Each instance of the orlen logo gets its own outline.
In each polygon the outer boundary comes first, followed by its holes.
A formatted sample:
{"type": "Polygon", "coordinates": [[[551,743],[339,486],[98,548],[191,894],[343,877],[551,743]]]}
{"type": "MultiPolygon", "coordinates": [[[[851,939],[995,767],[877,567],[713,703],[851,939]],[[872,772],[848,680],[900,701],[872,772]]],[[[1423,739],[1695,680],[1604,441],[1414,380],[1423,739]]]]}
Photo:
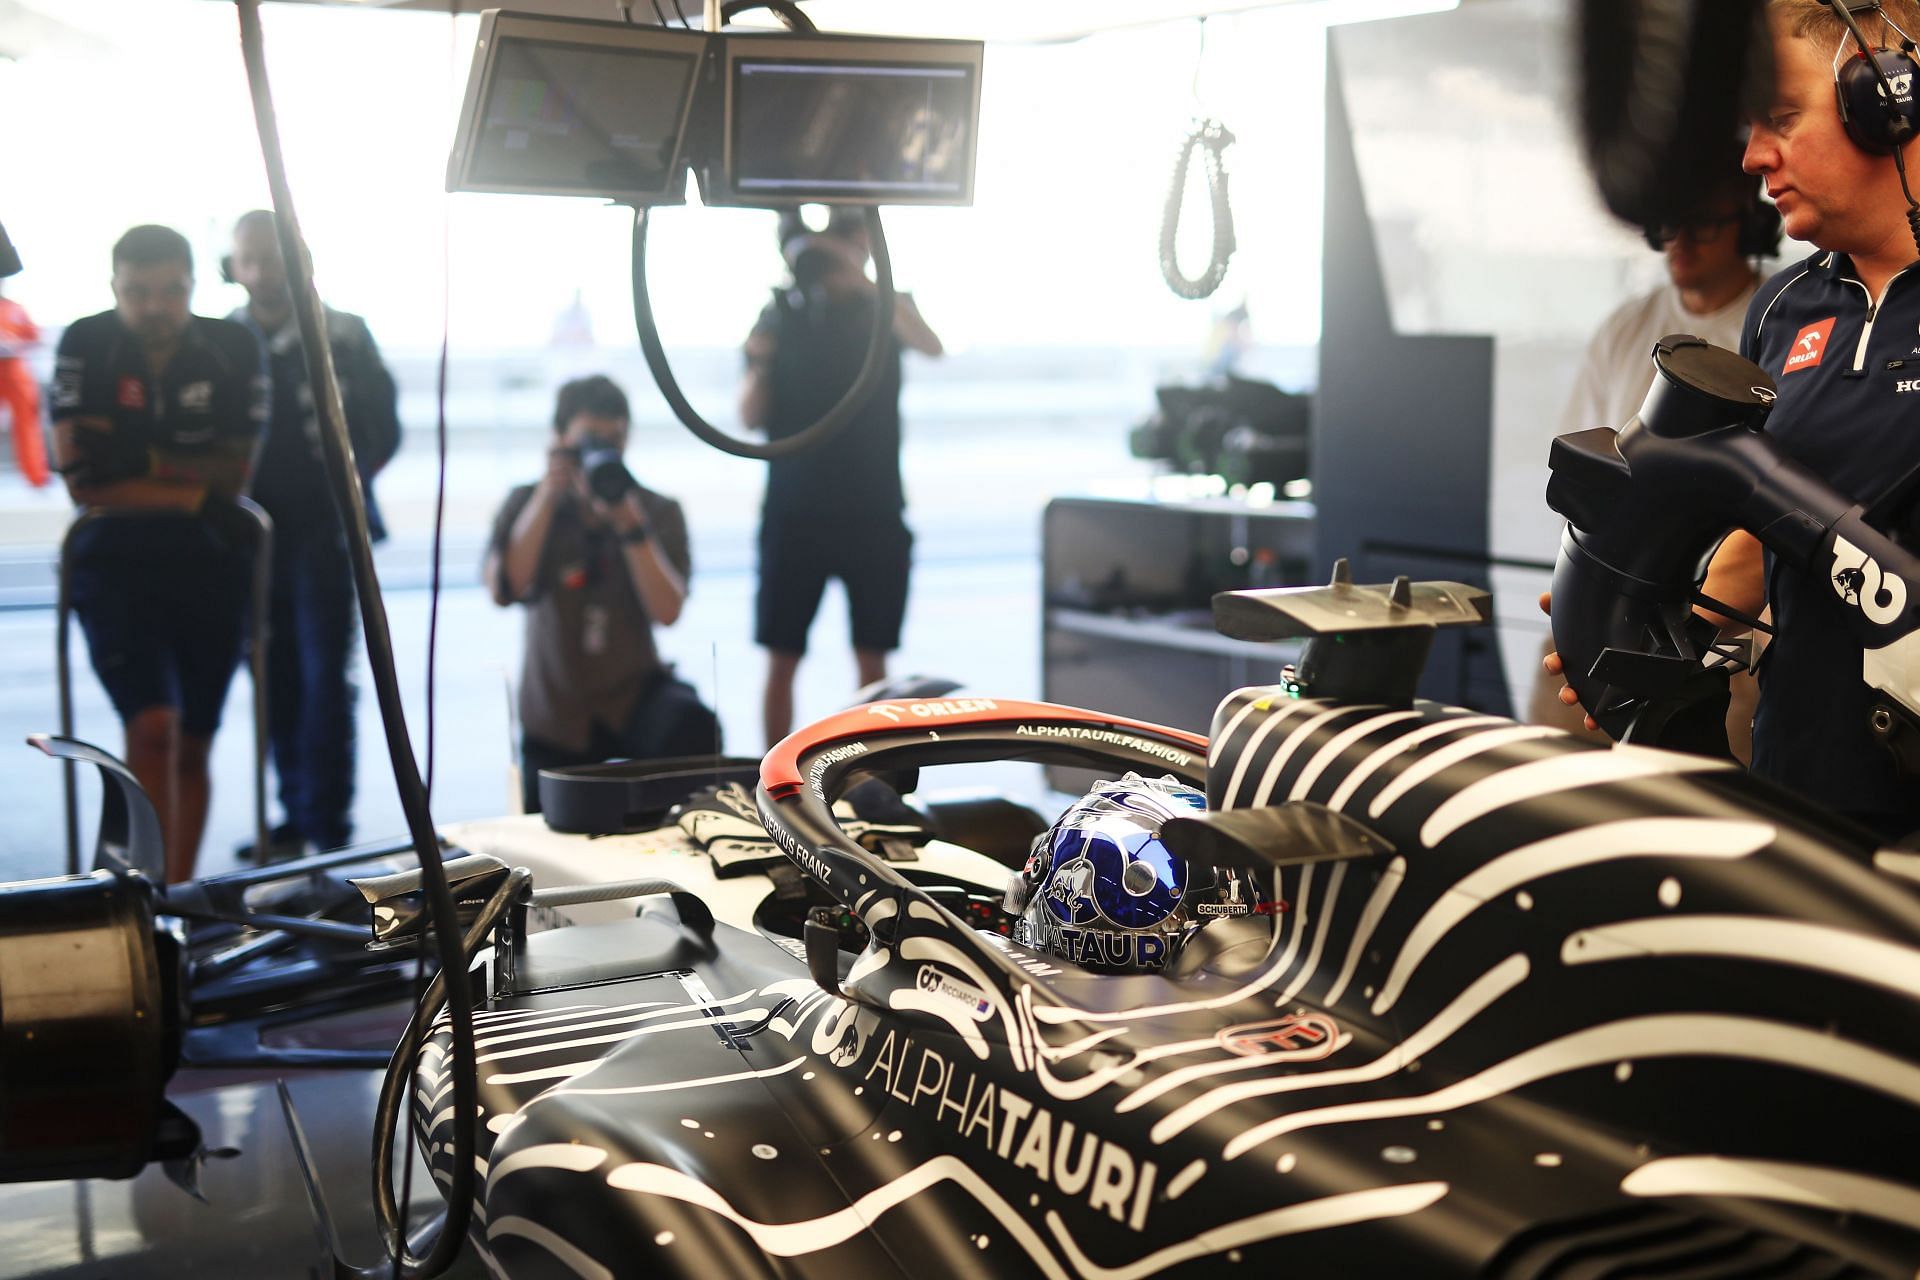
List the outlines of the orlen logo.
{"type": "Polygon", "coordinates": [[[882,717],[895,724],[911,719],[936,719],[998,709],[996,703],[988,699],[949,699],[937,701],[900,704],[878,703],[868,707],[868,713],[882,717]]]}
{"type": "Polygon", "coordinates": [[[1897,576],[1884,574],[1878,563],[1843,537],[1836,535],[1831,580],[1836,592],[1845,603],[1858,607],[1868,620],[1878,625],[1889,625],[1898,620],[1905,608],[1907,593],[1905,581],[1897,576]]]}
{"type": "Polygon", "coordinates": [[[1823,358],[1827,342],[1838,317],[1830,317],[1824,320],[1804,327],[1796,337],[1782,370],[1785,374],[1819,365],[1823,358]]]}

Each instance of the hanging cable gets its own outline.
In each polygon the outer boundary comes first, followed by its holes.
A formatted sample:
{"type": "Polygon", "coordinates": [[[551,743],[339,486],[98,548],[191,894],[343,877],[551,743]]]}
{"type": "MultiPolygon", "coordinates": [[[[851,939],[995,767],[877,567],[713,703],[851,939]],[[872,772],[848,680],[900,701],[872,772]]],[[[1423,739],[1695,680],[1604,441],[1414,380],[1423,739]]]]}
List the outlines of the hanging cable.
{"type": "Polygon", "coordinates": [[[880,385],[891,341],[895,297],[889,253],[878,210],[870,207],[863,211],[877,279],[874,319],[868,347],[858,375],[841,399],[817,421],[796,434],[762,443],[735,438],[708,423],[686,398],[672,372],[652,311],[645,270],[648,209],[636,207],[632,240],[632,286],[637,330],[647,364],[663,396],[679,421],[703,442],[734,456],[768,461],[812,448],[844,429],[863,408],[880,385]]]}
{"type": "Polygon", "coordinates": [[[1236,245],[1223,152],[1237,140],[1219,120],[1201,120],[1180,146],[1163,212],[1158,249],[1162,276],[1173,293],[1190,301],[1212,296],[1224,279],[1236,245]],[[1196,149],[1204,153],[1213,239],[1207,266],[1196,278],[1184,275],[1177,258],[1177,236],[1185,202],[1190,165],[1196,149]]]}
{"type": "Polygon", "coordinates": [[[1205,113],[1201,90],[1206,51],[1206,18],[1199,22],[1199,42],[1190,89],[1196,125],[1180,146],[1163,209],[1158,249],[1162,278],[1176,295],[1189,300],[1205,299],[1216,291],[1224,279],[1236,246],[1223,152],[1237,140],[1224,124],[1205,113]],[[1203,152],[1206,171],[1212,238],[1207,268],[1197,277],[1187,277],[1180,268],[1177,251],[1178,232],[1186,200],[1190,167],[1195,150],[1203,152]]]}
{"type": "MultiPolygon", "coordinates": [[[[410,1280],[436,1275],[450,1265],[463,1245],[472,1207],[477,1087],[471,993],[464,944],[425,790],[409,738],[388,622],[373,557],[365,503],[354,460],[322,309],[293,203],[268,76],[258,0],[236,0],[244,62],[283,255],[317,416],[327,481],[342,522],[362,618],[369,668],[379,704],[397,790],[419,864],[441,970],[434,980],[447,988],[451,1024],[454,1124],[451,1178],[445,1222],[424,1259],[412,1256],[404,1234],[389,1240],[390,1253],[399,1256],[393,1272],[410,1280]]],[[[335,1255],[336,1277],[375,1277],[389,1268],[357,1269],[335,1255]]],[[[396,1063],[410,1063],[418,1037],[408,1037],[397,1052],[396,1063]]]]}

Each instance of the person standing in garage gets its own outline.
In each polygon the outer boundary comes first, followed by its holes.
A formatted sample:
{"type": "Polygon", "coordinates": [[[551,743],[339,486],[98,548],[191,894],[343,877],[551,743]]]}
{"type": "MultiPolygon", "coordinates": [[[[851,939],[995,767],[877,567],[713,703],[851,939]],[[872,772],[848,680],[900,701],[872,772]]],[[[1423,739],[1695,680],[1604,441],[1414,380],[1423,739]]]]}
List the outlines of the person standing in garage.
{"type": "MultiPolygon", "coordinates": [[[[1920,104],[1879,102],[1844,122],[1838,109],[1835,75],[1860,58],[1840,18],[1822,0],[1770,0],[1766,10],[1777,75],[1769,103],[1752,118],[1743,166],[1763,179],[1790,236],[1816,246],[1814,254],[1778,273],[1758,291],[1749,309],[1740,350],[1774,378],[1778,395],[1764,427],[1786,454],[1857,503],[1870,506],[1920,463],[1920,381],[1912,374],[1920,347],[1920,271],[1893,147],[1900,147],[1909,170],[1920,164],[1920,104]]],[[[1845,612],[1852,604],[1835,591],[1824,567],[1794,570],[1765,554],[1756,537],[1735,531],[1715,553],[1705,593],[1750,616],[1770,606],[1776,631],[1759,670],[1760,696],[1754,727],[1753,772],[1891,840],[1920,829],[1920,784],[1901,775],[1892,757],[1868,732],[1871,692],[1861,677],[1862,652],[1845,612]]],[[[1920,32],[1920,7],[1911,0],[1887,0],[1858,19],[1869,39],[1901,44],[1884,19],[1920,32]]],[[[1559,695],[1570,706],[1577,700],[1569,688],[1559,695]]]]}
{"type": "MultiPolygon", "coordinates": [[[[224,277],[246,289],[250,301],[229,317],[252,332],[267,355],[272,383],[271,415],[254,474],[252,494],[273,520],[273,565],[267,665],[269,739],[286,821],[272,831],[268,850],[241,850],[267,860],[344,846],[351,839],[355,749],[353,662],[356,632],[355,597],[344,530],[326,483],[318,420],[272,213],[254,209],[237,220],[230,254],[220,263],[224,277]]],[[[401,440],[395,384],[363,319],[328,307],[324,312],[342,401],[374,539],[385,535],[370,487],[372,478],[394,456],[401,440]]]]}
{"type": "MultiPolygon", "coordinates": [[[[882,383],[849,425],[818,447],[770,462],[759,542],[756,642],[769,652],[762,723],[769,748],[792,729],[794,681],[826,582],[839,577],[847,593],[859,686],[885,679],[887,655],[897,647],[906,607],[913,537],[904,520],[905,497],[900,475],[901,345],[936,358],[945,349],[908,294],[898,294],[882,383]]],[[[866,353],[878,289],[867,273],[870,249],[861,209],[835,209],[824,232],[810,233],[795,214],[782,217],[781,248],[794,278],[764,310],[746,342],[746,374],[739,399],[742,422],[776,439],[795,435],[823,416],[854,383],[866,353]]]]}
{"type": "Polygon", "coordinates": [[[164,837],[167,882],[191,879],[210,804],[209,755],[232,675],[241,655],[258,524],[237,505],[266,414],[267,382],[259,345],[242,325],[191,314],[193,258],[188,240],[170,228],[148,224],[130,229],[112,249],[114,309],[77,320],[65,330],[58,345],[52,403],[56,462],[77,507],[113,517],[94,521],[70,536],[66,566],[73,610],[85,632],[93,665],[125,726],[127,763],[153,803],[164,837]]]}
{"type": "MultiPolygon", "coordinates": [[[[1782,226],[1778,212],[1762,198],[1762,183],[1741,171],[1739,151],[1730,148],[1724,160],[1725,180],[1699,216],[1680,225],[1644,229],[1648,245],[1663,252],[1669,283],[1623,303],[1604,321],[1591,340],[1559,422],[1557,435],[1600,426],[1621,427],[1637,412],[1654,376],[1649,354],[1655,342],[1670,334],[1689,333],[1731,350],[1739,347],[1746,310],[1761,281],[1760,264],[1778,253],[1782,226]]],[[[1730,749],[1743,764],[1749,760],[1757,685],[1750,673],[1733,677],[1727,727],[1730,749]]],[[[1528,721],[1583,733],[1580,716],[1557,702],[1558,682],[1544,676],[1535,683],[1528,711],[1528,721]]]]}
{"type": "Polygon", "coordinates": [[[22,476],[35,488],[45,487],[51,478],[42,433],[39,387],[23,356],[41,342],[38,328],[21,304],[0,294],[0,403],[7,407],[15,457],[22,476]]]}

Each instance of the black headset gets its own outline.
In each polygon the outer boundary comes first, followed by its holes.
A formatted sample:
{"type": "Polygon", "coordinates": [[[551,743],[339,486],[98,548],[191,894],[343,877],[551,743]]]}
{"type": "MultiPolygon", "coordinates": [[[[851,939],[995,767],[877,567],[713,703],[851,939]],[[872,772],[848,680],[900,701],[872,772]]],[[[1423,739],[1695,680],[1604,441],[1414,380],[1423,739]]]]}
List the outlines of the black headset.
{"type": "Polygon", "coordinates": [[[1916,80],[1920,78],[1920,61],[1915,58],[1915,42],[1886,14],[1879,3],[1854,4],[1844,0],[1825,0],[1849,31],[1858,55],[1848,53],[1845,43],[1835,53],[1834,76],[1839,113],[1847,135],[1858,146],[1871,154],[1887,155],[1920,132],[1920,100],[1915,99],[1916,80]],[[1860,14],[1875,17],[1899,36],[1899,46],[1869,45],[1856,17],[1860,14]]]}
{"type": "MultiPolygon", "coordinates": [[[[1762,197],[1760,184],[1757,180],[1746,186],[1744,199],[1738,213],[1737,246],[1740,256],[1751,258],[1765,258],[1777,255],[1782,235],[1782,220],[1777,208],[1762,197]]],[[[1664,228],[1645,227],[1642,232],[1649,247],[1657,251],[1665,248],[1664,228]]]]}

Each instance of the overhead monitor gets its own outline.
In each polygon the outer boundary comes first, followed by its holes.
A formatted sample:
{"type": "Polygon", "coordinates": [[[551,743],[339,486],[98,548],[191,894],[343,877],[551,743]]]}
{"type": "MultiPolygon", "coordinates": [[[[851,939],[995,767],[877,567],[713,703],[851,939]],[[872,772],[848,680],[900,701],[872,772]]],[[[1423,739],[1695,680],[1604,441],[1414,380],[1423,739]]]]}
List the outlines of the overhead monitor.
{"type": "Polygon", "coordinates": [[[449,191],[595,196],[638,205],[676,203],[685,198],[683,140],[709,37],[702,33],[490,10],[484,13],[448,174],[449,191]]]}
{"type": "Polygon", "coordinates": [[[969,41],[931,41],[839,36],[728,35],[724,44],[725,104],[721,182],[703,188],[710,203],[972,204],[983,44],[969,41]]]}

